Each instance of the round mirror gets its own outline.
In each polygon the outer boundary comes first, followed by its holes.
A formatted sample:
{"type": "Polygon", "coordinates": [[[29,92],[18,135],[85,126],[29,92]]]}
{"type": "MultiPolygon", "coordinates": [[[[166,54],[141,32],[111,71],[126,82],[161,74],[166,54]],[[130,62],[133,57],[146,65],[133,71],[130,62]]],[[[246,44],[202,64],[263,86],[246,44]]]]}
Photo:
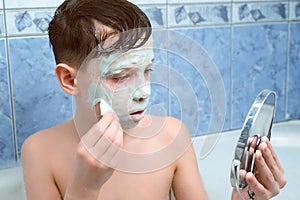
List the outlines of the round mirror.
{"type": "Polygon", "coordinates": [[[273,91],[265,89],[266,90],[261,91],[255,100],[247,115],[241,131],[241,134],[236,146],[234,157],[232,164],[231,173],[230,178],[232,187],[235,187],[240,195],[240,189],[246,188],[247,184],[244,178],[239,175],[241,170],[245,170],[246,172],[250,172],[255,173],[255,153],[259,145],[262,136],[267,136],[270,140],[271,134],[271,130],[273,122],[276,104],[276,93],[273,91]]]}

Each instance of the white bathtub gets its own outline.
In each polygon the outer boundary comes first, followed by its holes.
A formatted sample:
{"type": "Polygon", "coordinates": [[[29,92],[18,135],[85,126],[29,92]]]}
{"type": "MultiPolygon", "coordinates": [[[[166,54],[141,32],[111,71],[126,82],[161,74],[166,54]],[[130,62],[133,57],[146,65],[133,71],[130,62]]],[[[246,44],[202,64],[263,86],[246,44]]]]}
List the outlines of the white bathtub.
{"type": "Polygon", "coordinates": [[[11,168],[0,170],[0,200],[23,200],[25,199],[25,195],[23,181],[22,167],[18,165],[18,167],[11,168]]]}
{"type": "MultiPolygon", "coordinates": [[[[208,155],[204,158],[200,158],[200,151],[205,137],[198,137],[193,139],[193,143],[198,157],[199,166],[204,184],[211,200],[221,200],[230,199],[231,190],[230,179],[229,179],[231,163],[234,153],[236,142],[239,138],[240,130],[222,133],[216,145],[208,155]]],[[[286,186],[277,197],[273,198],[275,200],[293,200],[298,199],[297,191],[300,185],[300,172],[299,168],[300,162],[300,120],[296,120],[294,121],[284,122],[276,124],[273,127],[271,142],[276,150],[280,160],[285,169],[285,174],[288,182],[286,186]]],[[[22,175],[22,169],[20,165],[19,167],[1,170],[0,171],[0,200],[20,200],[25,199],[22,175]]]]}

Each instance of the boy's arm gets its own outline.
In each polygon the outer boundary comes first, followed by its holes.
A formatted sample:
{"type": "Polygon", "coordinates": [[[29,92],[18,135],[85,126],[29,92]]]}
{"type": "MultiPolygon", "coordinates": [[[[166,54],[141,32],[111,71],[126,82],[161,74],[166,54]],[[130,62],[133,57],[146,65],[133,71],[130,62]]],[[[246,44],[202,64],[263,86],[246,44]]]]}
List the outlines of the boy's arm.
{"type": "Polygon", "coordinates": [[[47,153],[42,150],[43,148],[40,147],[41,144],[38,138],[33,135],[27,139],[23,144],[22,149],[22,163],[24,178],[26,195],[28,200],[42,199],[45,200],[58,200],[62,198],[59,191],[50,172],[49,166],[47,160],[47,153]]]}
{"type": "MultiPolygon", "coordinates": [[[[183,155],[176,161],[176,168],[173,180],[172,187],[176,200],[192,200],[199,199],[204,200],[208,199],[206,192],[201,180],[198,167],[196,158],[193,146],[191,140],[187,149],[183,155]]],[[[190,137],[188,131],[184,125],[181,134],[188,138],[190,137]]]]}

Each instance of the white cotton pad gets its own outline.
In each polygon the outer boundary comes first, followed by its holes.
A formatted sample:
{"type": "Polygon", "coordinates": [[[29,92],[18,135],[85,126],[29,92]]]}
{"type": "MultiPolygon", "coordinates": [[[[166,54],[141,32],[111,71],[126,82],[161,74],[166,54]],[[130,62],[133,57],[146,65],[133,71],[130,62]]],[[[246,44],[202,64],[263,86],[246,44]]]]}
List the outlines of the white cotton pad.
{"type": "Polygon", "coordinates": [[[98,98],[94,99],[94,100],[92,105],[94,106],[98,103],[100,102],[100,105],[101,115],[104,115],[107,111],[112,110],[112,109],[108,103],[103,99],[99,98],[98,98]]]}
{"type": "Polygon", "coordinates": [[[101,99],[100,103],[101,115],[104,115],[107,111],[112,110],[112,109],[109,105],[105,100],[101,99]]]}

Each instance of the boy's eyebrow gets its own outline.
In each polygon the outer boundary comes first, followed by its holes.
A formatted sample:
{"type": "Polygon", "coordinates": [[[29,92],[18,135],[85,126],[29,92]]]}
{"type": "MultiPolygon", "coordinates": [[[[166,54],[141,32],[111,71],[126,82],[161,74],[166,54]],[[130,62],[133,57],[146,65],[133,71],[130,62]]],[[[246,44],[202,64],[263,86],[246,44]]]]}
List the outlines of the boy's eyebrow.
{"type": "Polygon", "coordinates": [[[110,70],[106,71],[103,75],[103,77],[113,76],[114,75],[119,74],[126,70],[128,71],[135,70],[139,67],[135,67],[131,66],[132,67],[124,67],[117,69],[110,70]]]}
{"type": "MultiPolygon", "coordinates": [[[[133,62],[129,65],[125,65],[121,66],[121,68],[110,70],[109,69],[102,73],[102,77],[106,77],[115,75],[120,73],[124,71],[125,70],[135,69],[139,68],[136,66],[134,66],[138,64],[138,62],[133,62]]],[[[147,67],[149,67],[153,64],[154,60],[154,59],[153,57],[148,65],[147,63],[147,67]]]]}

